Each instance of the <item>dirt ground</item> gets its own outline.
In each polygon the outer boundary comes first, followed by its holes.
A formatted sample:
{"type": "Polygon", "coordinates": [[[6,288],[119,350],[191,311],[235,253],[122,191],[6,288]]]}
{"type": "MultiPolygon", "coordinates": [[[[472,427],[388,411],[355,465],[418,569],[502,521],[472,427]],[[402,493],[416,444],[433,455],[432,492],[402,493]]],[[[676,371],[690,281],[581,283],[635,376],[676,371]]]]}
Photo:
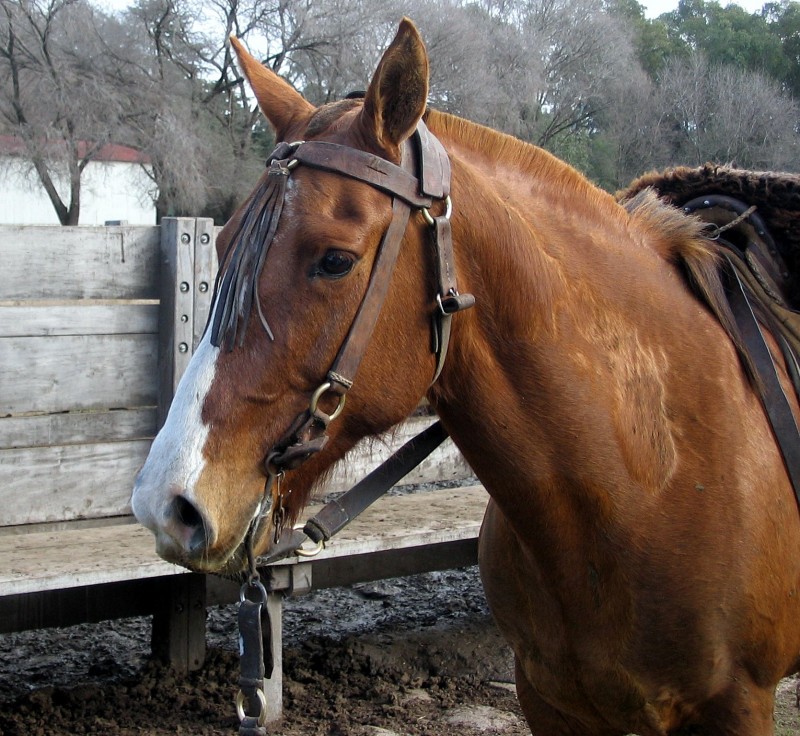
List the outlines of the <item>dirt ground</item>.
{"type": "MultiPolygon", "coordinates": [[[[286,601],[284,616],[284,719],[271,732],[291,736],[473,736],[484,733],[517,736],[529,733],[513,693],[511,655],[491,623],[475,567],[320,592],[286,601]]],[[[149,661],[149,619],[136,619],[0,637],[0,735],[27,736],[214,734],[235,734],[238,726],[233,705],[238,669],[234,606],[209,611],[207,663],[201,671],[182,678],[149,661]]],[[[785,680],[782,686],[776,716],[776,736],[800,735],[800,712],[795,705],[797,680],[785,680]]]]}

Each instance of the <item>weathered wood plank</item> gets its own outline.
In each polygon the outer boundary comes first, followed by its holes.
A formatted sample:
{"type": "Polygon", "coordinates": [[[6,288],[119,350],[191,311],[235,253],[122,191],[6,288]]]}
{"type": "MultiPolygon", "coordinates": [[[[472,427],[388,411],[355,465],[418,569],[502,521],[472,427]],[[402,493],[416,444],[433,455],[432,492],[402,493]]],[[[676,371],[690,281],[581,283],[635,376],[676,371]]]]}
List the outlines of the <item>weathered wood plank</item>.
{"type": "Polygon", "coordinates": [[[155,407],[103,411],[77,412],[0,418],[0,449],[111,442],[153,438],[156,431],[157,411],[155,407]]]}
{"type": "Polygon", "coordinates": [[[217,259],[215,246],[216,232],[220,228],[215,228],[211,219],[197,219],[195,230],[194,285],[194,301],[193,350],[197,347],[205,328],[210,308],[217,267],[217,259]]]}
{"type": "Polygon", "coordinates": [[[92,304],[87,305],[80,302],[65,304],[38,303],[22,305],[15,304],[10,306],[0,305],[0,337],[30,337],[114,334],[156,334],[158,327],[158,302],[148,303],[92,304]]]}
{"type": "Polygon", "coordinates": [[[111,335],[11,338],[0,338],[0,415],[39,412],[151,406],[156,405],[157,389],[157,336],[150,334],[140,335],[111,335]]]}
{"type": "Polygon", "coordinates": [[[160,410],[159,425],[164,422],[176,388],[203,333],[213,292],[213,283],[216,267],[213,220],[207,218],[166,218],[162,221],[161,256],[161,304],[159,326],[159,389],[158,405],[160,410]]]}
{"type": "MultiPolygon", "coordinates": [[[[11,418],[0,419],[0,437],[4,442],[14,442],[15,426],[31,446],[9,447],[0,451],[0,526],[59,521],[84,517],[114,516],[128,513],[128,498],[135,475],[144,460],[155,425],[155,408],[138,412],[126,411],[11,418]],[[106,443],[78,444],[101,438],[106,430],[129,436],[131,441],[106,443]],[[48,446],[47,437],[72,438],[73,445],[48,446]],[[24,508],[19,508],[21,499],[25,499],[24,508]],[[143,439],[133,439],[138,433],[143,439]]],[[[365,443],[355,449],[348,460],[336,472],[323,490],[327,492],[343,490],[362,477],[403,442],[431,422],[429,418],[415,418],[399,429],[390,444],[382,442],[365,443]]],[[[468,478],[472,472],[449,440],[420,469],[404,479],[405,483],[468,478]]]]}
{"type": "MultiPolygon", "coordinates": [[[[0,536],[0,596],[90,585],[186,572],[182,569],[157,558],[152,534],[137,524],[93,529],[64,530],[15,536],[0,536]]],[[[437,490],[415,494],[383,498],[339,534],[314,561],[378,551],[416,547],[477,537],[488,497],[482,486],[468,488],[437,490]]]]}
{"type": "Polygon", "coordinates": [[[101,584],[89,588],[73,587],[7,596],[0,596],[0,633],[9,633],[35,629],[61,627],[85,623],[92,623],[134,616],[152,616],[159,601],[168,597],[176,576],[168,574],[163,576],[101,584]]]}
{"type": "Polygon", "coordinates": [[[143,463],[150,445],[148,439],[135,441],[59,447],[25,448],[0,450],[0,526],[130,514],[129,500],[135,476],[143,463]]]}
{"type": "Polygon", "coordinates": [[[152,533],[137,524],[86,530],[63,530],[15,536],[0,537],[0,596],[107,583],[189,572],[183,568],[166,562],[156,555],[152,533]]]}
{"type": "Polygon", "coordinates": [[[0,259],[4,273],[0,283],[0,300],[31,299],[117,299],[158,299],[159,249],[159,227],[45,227],[2,225],[0,229],[0,259]]]}
{"type": "Polygon", "coordinates": [[[182,673],[198,670],[204,662],[206,653],[205,638],[206,606],[206,576],[201,574],[190,574],[176,577],[168,592],[156,602],[153,618],[151,643],[153,656],[182,673]]]}

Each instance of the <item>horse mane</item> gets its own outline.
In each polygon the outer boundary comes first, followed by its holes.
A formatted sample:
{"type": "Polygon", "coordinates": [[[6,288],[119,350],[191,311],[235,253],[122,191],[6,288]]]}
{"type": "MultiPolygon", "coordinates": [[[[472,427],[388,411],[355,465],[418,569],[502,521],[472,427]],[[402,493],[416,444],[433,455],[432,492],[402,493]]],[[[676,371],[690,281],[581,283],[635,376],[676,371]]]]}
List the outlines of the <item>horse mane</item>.
{"type": "Polygon", "coordinates": [[[699,167],[678,166],[660,171],[651,171],[634,180],[628,187],[616,194],[618,199],[628,199],[645,188],[654,188],[661,199],[677,207],[681,207],[687,202],[698,197],[710,195],[724,195],[757,207],[756,213],[764,223],[788,269],[788,274],[784,274],[790,299],[800,303],[800,204],[800,175],[785,172],[753,171],[708,163],[699,167]]]}
{"type": "Polygon", "coordinates": [[[454,138],[461,144],[489,158],[495,158],[531,177],[535,177],[562,193],[567,192],[594,207],[635,235],[637,239],[678,270],[690,290],[715,316],[732,341],[749,377],[753,380],[755,373],[726,297],[722,262],[717,245],[703,235],[705,223],[695,217],[687,216],[677,207],[661,199],[653,188],[645,186],[626,192],[630,196],[614,197],[593,184],[575,169],[543,149],[510,136],[450,114],[429,110],[425,120],[432,130],[454,138]]]}
{"type": "Polygon", "coordinates": [[[453,137],[461,144],[489,158],[500,160],[507,166],[515,168],[522,173],[540,180],[548,187],[557,190],[562,197],[565,192],[587,199],[590,206],[599,208],[600,212],[634,232],[640,232],[643,241],[663,258],[674,263],[685,261],[700,273],[709,273],[719,264],[714,247],[702,234],[703,224],[698,219],[686,216],[678,209],[660,200],[654,191],[646,187],[633,193],[627,198],[616,198],[593,184],[574,168],[543,149],[492,129],[446,113],[429,110],[426,121],[432,129],[453,137]]]}
{"type": "Polygon", "coordinates": [[[594,185],[575,169],[544,149],[493,129],[451,114],[429,109],[424,119],[431,130],[454,138],[462,144],[488,158],[502,160],[505,165],[515,168],[524,174],[537,178],[559,192],[572,191],[577,196],[586,197],[594,203],[613,206],[614,198],[594,185]]]}
{"type": "Polygon", "coordinates": [[[718,270],[719,261],[713,246],[702,234],[703,224],[698,219],[685,216],[680,210],[661,201],[653,190],[648,188],[637,191],[632,197],[619,201],[593,184],[575,169],[543,149],[486,127],[446,113],[428,110],[426,121],[434,132],[438,131],[455,138],[458,142],[488,158],[495,158],[527,175],[538,178],[562,194],[566,191],[585,198],[629,230],[640,233],[643,241],[663,258],[674,263],[684,262],[709,294],[721,293],[721,283],[717,289],[712,274],[718,270]]]}
{"type": "Polygon", "coordinates": [[[631,198],[622,200],[621,205],[635,219],[644,224],[656,234],[661,233],[670,247],[661,255],[676,265],[691,291],[715,316],[733,343],[749,379],[758,387],[759,382],[755,368],[733,314],[725,290],[725,279],[719,246],[703,234],[706,224],[697,217],[684,215],[683,211],[661,199],[654,189],[647,187],[637,191],[631,198]]]}

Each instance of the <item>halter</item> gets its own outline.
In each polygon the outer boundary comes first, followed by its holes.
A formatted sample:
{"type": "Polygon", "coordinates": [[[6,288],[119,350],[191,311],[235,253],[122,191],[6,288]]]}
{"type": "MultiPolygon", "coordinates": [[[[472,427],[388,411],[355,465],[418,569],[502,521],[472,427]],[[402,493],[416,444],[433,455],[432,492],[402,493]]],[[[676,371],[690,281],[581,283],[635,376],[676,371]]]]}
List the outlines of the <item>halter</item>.
{"type": "Polygon", "coordinates": [[[400,166],[365,151],[334,143],[315,141],[278,144],[267,160],[269,172],[242,218],[219,268],[215,290],[211,343],[230,350],[245,337],[241,324],[247,322],[254,302],[264,328],[272,336],[258,300],[257,287],[268,249],[278,227],[288,177],[299,166],[336,173],[368,184],[392,197],[392,218],[378,248],[367,289],[349,331],[323,383],[311,394],[308,407],[296,417],[287,433],[268,452],[264,462],[267,478],[262,499],[254,514],[244,545],[250,548],[261,520],[271,510],[276,544],[282,532],[285,514],[279,480],[285,471],[295,469],[326,446],[328,425],[342,413],[347,393],[352,386],[381,310],[412,209],[420,210],[431,229],[437,281],[436,307],[432,315],[432,350],[436,356],[435,382],[442,371],[449,343],[452,315],[475,304],[473,295],[458,293],[450,225],[450,161],[442,145],[421,120],[416,130],[403,148],[400,166]],[[320,402],[327,394],[337,398],[337,406],[329,415],[321,410],[320,402]],[[445,202],[445,213],[434,217],[429,210],[435,200],[445,202]]]}

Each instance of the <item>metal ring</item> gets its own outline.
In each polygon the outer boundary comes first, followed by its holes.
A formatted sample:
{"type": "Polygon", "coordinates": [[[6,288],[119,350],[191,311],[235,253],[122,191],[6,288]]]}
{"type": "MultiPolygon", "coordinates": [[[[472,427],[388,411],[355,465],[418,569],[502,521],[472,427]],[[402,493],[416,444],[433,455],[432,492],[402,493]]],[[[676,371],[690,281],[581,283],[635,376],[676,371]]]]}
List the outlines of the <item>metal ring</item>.
{"type": "MultiPolygon", "coordinates": [[[[445,199],[445,212],[444,216],[448,221],[451,217],[452,213],[452,201],[449,195],[445,199]]],[[[430,216],[429,208],[421,208],[422,215],[428,225],[432,227],[435,225],[435,221],[431,215],[430,216]]]]}
{"type": "MultiPolygon", "coordinates": [[[[309,410],[312,415],[317,413],[318,403],[320,399],[333,385],[329,382],[325,382],[315,390],[311,397],[309,405],[309,410]]],[[[332,421],[340,415],[345,405],[345,395],[339,395],[339,403],[335,410],[328,417],[329,421],[332,421]]]]}
{"type": "MultiPolygon", "coordinates": [[[[258,718],[257,725],[263,727],[266,723],[267,715],[266,711],[267,705],[265,693],[260,689],[255,690],[261,706],[258,718]]],[[[242,722],[247,716],[244,709],[245,696],[242,690],[240,689],[237,694],[235,700],[236,712],[240,722],[242,722]]]]}
{"type": "MultiPolygon", "coordinates": [[[[311,557],[315,556],[324,549],[324,540],[321,539],[316,543],[316,547],[310,550],[305,550],[299,547],[294,550],[295,554],[302,557],[311,557]]],[[[304,523],[297,523],[293,528],[295,531],[304,529],[304,523]]]]}
{"type": "Polygon", "coordinates": [[[295,550],[295,554],[300,557],[313,557],[320,553],[324,548],[324,540],[320,540],[316,544],[315,548],[310,550],[306,550],[301,547],[295,550]]]}
{"type": "Polygon", "coordinates": [[[249,580],[241,586],[239,597],[240,603],[242,603],[246,600],[248,600],[245,592],[247,588],[256,588],[261,595],[261,603],[266,603],[268,599],[268,594],[264,585],[258,580],[249,580]]]}

